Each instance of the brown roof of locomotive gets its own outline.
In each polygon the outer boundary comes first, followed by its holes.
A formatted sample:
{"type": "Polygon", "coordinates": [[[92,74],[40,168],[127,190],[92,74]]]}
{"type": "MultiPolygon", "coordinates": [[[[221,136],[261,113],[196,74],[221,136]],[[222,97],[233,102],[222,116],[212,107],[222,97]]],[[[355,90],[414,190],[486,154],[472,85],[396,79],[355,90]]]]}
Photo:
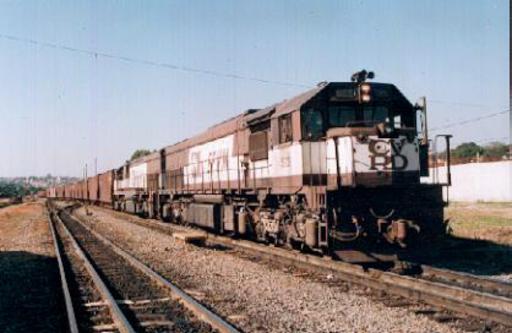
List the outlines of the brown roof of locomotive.
{"type": "Polygon", "coordinates": [[[263,109],[255,110],[248,110],[253,112],[246,112],[244,118],[245,124],[249,124],[265,120],[270,119],[271,115],[275,112],[276,106],[278,105],[277,103],[263,109]]]}
{"type": "Polygon", "coordinates": [[[276,111],[272,117],[274,118],[294,111],[300,109],[300,107],[311,99],[326,87],[329,84],[324,84],[326,85],[318,86],[303,93],[293,98],[284,101],[280,103],[276,106],[276,111]]]}
{"type": "Polygon", "coordinates": [[[211,127],[205,131],[197,135],[174,144],[164,147],[166,155],[180,151],[187,148],[214,140],[236,132],[238,130],[246,128],[248,123],[257,119],[269,116],[275,117],[298,110],[301,106],[312,98],[328,85],[323,85],[309,90],[288,100],[283,101],[262,109],[256,111],[250,110],[211,127]]]}

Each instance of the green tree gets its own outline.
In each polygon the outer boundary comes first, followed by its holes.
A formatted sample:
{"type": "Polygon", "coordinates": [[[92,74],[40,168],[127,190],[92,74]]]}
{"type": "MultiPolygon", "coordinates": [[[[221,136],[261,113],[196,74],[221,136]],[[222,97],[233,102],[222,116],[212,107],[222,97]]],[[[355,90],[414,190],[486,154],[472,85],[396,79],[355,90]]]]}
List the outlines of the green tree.
{"type": "Polygon", "coordinates": [[[9,182],[0,182],[0,197],[8,197],[12,198],[15,197],[19,197],[35,193],[42,189],[42,188],[35,187],[31,185],[26,185],[17,183],[9,182]]]}
{"type": "Polygon", "coordinates": [[[466,142],[468,143],[463,143],[459,145],[454,149],[452,151],[452,157],[457,158],[469,158],[474,157],[478,154],[482,155],[485,149],[473,142],[466,142]]]}
{"type": "Polygon", "coordinates": [[[507,155],[509,149],[508,145],[505,144],[500,142],[492,142],[485,146],[484,147],[484,154],[486,157],[495,158],[500,158],[506,155],[507,155]]]}
{"type": "Polygon", "coordinates": [[[132,155],[130,161],[131,159],[131,161],[147,155],[151,153],[151,151],[147,149],[137,149],[132,155]]]}

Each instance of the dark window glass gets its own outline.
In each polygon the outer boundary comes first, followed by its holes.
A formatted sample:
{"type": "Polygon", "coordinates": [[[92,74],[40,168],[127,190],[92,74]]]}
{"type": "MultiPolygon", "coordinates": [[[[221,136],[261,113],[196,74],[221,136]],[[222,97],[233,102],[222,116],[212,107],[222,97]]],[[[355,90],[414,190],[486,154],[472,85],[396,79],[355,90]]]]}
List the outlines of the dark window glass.
{"type": "Polygon", "coordinates": [[[323,120],[321,112],[316,111],[313,109],[309,109],[302,112],[301,116],[302,128],[302,135],[303,139],[310,140],[314,140],[318,139],[322,137],[324,131],[323,120]]]}
{"type": "Polygon", "coordinates": [[[292,135],[292,129],[291,114],[287,114],[282,116],[278,119],[279,125],[279,143],[283,143],[292,141],[293,136],[292,135]]]}
{"type": "Polygon", "coordinates": [[[356,111],[354,107],[348,106],[329,106],[328,109],[328,119],[330,127],[346,127],[348,123],[352,123],[356,121],[356,111]]]}
{"type": "Polygon", "coordinates": [[[365,125],[370,126],[383,122],[388,123],[390,122],[389,112],[387,107],[383,106],[365,106],[363,110],[363,120],[365,125]]]}
{"type": "Polygon", "coordinates": [[[407,111],[401,113],[401,121],[402,127],[415,128],[416,128],[416,113],[411,110],[407,110],[407,111]]]}
{"type": "Polygon", "coordinates": [[[386,123],[397,128],[402,128],[406,127],[411,128],[415,128],[415,113],[409,110],[397,110],[391,111],[389,106],[375,106],[370,105],[361,107],[347,106],[328,106],[328,118],[329,128],[336,127],[372,127],[379,123],[386,123]]]}

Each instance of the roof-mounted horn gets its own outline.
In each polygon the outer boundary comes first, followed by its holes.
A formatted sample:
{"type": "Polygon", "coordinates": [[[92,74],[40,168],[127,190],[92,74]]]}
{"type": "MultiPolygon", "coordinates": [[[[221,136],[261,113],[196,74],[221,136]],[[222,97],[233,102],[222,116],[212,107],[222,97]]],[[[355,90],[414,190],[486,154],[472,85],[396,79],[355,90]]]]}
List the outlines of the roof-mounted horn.
{"type": "Polygon", "coordinates": [[[362,70],[351,75],[351,81],[354,82],[360,83],[364,82],[368,79],[373,79],[375,76],[374,72],[372,71],[367,72],[365,69],[362,70]]]}

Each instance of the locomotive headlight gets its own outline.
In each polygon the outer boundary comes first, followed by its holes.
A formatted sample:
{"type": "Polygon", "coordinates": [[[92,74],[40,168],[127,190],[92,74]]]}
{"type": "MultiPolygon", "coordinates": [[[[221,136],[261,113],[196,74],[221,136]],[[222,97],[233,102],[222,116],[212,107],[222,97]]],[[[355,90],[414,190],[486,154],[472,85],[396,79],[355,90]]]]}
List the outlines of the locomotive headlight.
{"type": "Polygon", "coordinates": [[[370,95],[362,95],[361,100],[362,102],[367,103],[371,101],[371,99],[370,95]]]}
{"type": "Polygon", "coordinates": [[[361,83],[359,86],[358,92],[359,102],[362,103],[369,103],[371,100],[371,88],[370,84],[366,83],[361,83]]]}
{"type": "Polygon", "coordinates": [[[361,84],[360,88],[361,92],[361,93],[365,94],[369,94],[371,90],[371,86],[368,84],[361,84]]]}

